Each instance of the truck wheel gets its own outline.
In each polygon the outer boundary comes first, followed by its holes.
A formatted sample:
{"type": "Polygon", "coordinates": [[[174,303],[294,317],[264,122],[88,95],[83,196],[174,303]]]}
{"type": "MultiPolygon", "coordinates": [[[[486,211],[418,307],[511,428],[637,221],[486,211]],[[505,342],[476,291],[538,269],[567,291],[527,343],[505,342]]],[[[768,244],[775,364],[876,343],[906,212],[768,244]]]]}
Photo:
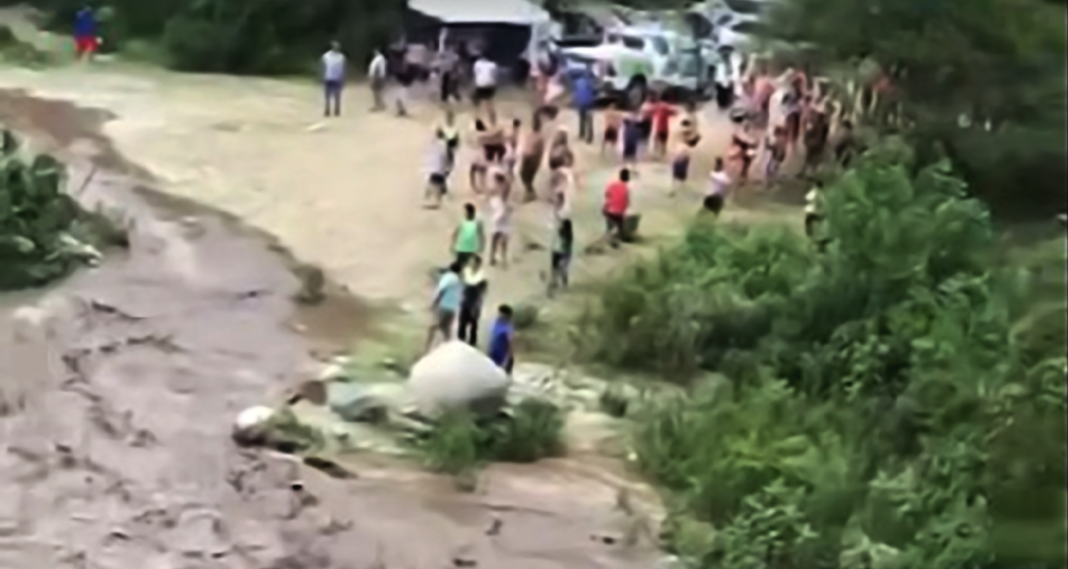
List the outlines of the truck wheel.
{"type": "Polygon", "coordinates": [[[648,86],[646,78],[640,74],[631,79],[626,90],[625,95],[626,102],[629,108],[636,109],[645,101],[648,90],[648,86]]]}

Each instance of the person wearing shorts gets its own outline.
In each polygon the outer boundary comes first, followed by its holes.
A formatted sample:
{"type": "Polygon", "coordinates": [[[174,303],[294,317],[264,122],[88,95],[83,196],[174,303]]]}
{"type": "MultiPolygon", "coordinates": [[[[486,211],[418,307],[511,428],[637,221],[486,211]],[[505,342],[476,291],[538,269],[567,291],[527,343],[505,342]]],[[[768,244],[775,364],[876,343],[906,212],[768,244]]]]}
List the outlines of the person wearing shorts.
{"type": "Polygon", "coordinates": [[[473,66],[473,70],[475,87],[473,95],[474,103],[478,106],[491,103],[494,98],[496,93],[497,77],[497,65],[482,54],[475,62],[473,66]]]}
{"type": "Polygon", "coordinates": [[[605,195],[603,213],[606,223],[606,231],[612,247],[617,247],[624,235],[624,223],[629,206],[630,196],[629,184],[631,176],[630,172],[626,167],[620,171],[618,179],[610,183],[605,190],[605,195]]]}
{"type": "Polygon", "coordinates": [[[722,158],[716,158],[715,164],[713,170],[709,176],[709,185],[702,204],[704,210],[718,217],[723,207],[727,190],[731,181],[729,176],[725,170],[725,165],[722,158]]]}
{"type": "Polygon", "coordinates": [[[464,285],[460,275],[464,266],[458,262],[454,262],[439,278],[432,307],[433,319],[429,329],[425,349],[428,353],[433,346],[435,338],[440,336],[444,342],[452,339],[453,330],[461,305],[463,294],[464,285]]]}
{"type": "Polygon", "coordinates": [[[622,159],[624,163],[632,165],[636,163],[638,153],[641,143],[642,129],[637,117],[631,116],[624,119],[623,124],[623,132],[622,159]]]}
{"type": "Polygon", "coordinates": [[[98,30],[96,17],[91,7],[86,4],[76,15],[74,25],[74,44],[76,55],[79,59],[91,59],[99,47],[98,30]]]}

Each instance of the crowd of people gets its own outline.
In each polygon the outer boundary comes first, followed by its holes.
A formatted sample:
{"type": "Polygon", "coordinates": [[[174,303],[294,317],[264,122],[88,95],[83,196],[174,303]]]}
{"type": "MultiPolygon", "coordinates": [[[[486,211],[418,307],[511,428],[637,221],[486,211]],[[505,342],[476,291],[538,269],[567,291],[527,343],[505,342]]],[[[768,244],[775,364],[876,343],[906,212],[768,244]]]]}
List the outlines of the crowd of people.
{"type": "MultiPolygon", "coordinates": [[[[550,297],[569,287],[569,268],[575,248],[575,221],[571,214],[579,186],[576,154],[570,131],[563,123],[562,106],[572,107],[577,117],[577,142],[598,149],[601,162],[618,165],[618,171],[604,189],[602,207],[604,226],[602,242],[613,249],[629,239],[631,231],[631,183],[650,161],[668,165],[667,195],[688,192],[703,136],[696,102],[670,103],[653,90],[636,110],[611,104],[602,109],[592,73],[565,80],[555,69],[534,65],[530,114],[502,119],[495,104],[501,71],[492,60],[467,48],[449,46],[437,52],[397,48],[377,52],[368,69],[375,111],[387,110],[386,93],[392,90],[395,114],[407,115],[409,92],[415,84],[437,86],[424,90],[439,100],[442,116],[430,135],[424,205],[429,209],[440,208],[449,194],[466,193],[462,216],[450,238],[451,262],[440,274],[433,298],[434,319],[427,336],[427,351],[438,341],[456,338],[477,345],[482,305],[488,289],[485,267],[508,268],[513,217],[516,209],[532,202],[546,203],[550,213],[549,246],[545,275],[546,293],[550,297]],[[460,152],[467,153],[466,191],[456,192],[455,172],[460,152]],[[457,106],[470,104],[473,110],[470,130],[457,125],[457,106]]],[[[781,175],[783,163],[794,154],[803,155],[802,174],[816,168],[826,155],[833,114],[819,85],[811,85],[804,74],[790,69],[776,78],[757,69],[727,90],[720,88],[714,101],[735,125],[727,153],[708,157],[713,165],[704,183],[698,212],[718,217],[733,190],[754,182],[753,164],[763,164],[760,179],[769,184],[781,175]]],[[[345,60],[336,44],[323,56],[324,116],[339,115],[345,60]]],[[[488,355],[507,370],[514,364],[512,307],[501,305],[489,340],[488,355]]],[[[806,232],[814,232],[819,220],[818,198],[810,193],[805,222],[806,232]]],[[[840,160],[850,147],[840,142],[834,149],[840,160]]],[[[852,126],[845,120],[838,129],[848,134],[852,126]]]]}

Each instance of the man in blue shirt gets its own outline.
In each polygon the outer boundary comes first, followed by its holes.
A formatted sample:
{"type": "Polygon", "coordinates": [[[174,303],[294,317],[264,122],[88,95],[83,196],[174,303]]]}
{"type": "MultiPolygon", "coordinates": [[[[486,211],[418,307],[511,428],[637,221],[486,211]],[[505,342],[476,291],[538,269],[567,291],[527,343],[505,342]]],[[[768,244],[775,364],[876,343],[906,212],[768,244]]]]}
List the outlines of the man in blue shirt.
{"type": "Polygon", "coordinates": [[[91,7],[86,4],[76,15],[74,25],[73,36],[74,36],[76,56],[80,59],[91,59],[98,47],[98,33],[96,17],[91,7]]]}
{"type": "Polygon", "coordinates": [[[596,94],[593,75],[591,70],[588,68],[576,76],[572,84],[572,100],[578,114],[578,138],[589,144],[594,143],[594,130],[592,113],[596,102],[596,94]]]}
{"type": "Polygon", "coordinates": [[[504,304],[499,307],[498,316],[492,328],[488,352],[490,359],[507,373],[511,375],[514,364],[514,327],[512,322],[513,310],[509,305],[504,304]]]}

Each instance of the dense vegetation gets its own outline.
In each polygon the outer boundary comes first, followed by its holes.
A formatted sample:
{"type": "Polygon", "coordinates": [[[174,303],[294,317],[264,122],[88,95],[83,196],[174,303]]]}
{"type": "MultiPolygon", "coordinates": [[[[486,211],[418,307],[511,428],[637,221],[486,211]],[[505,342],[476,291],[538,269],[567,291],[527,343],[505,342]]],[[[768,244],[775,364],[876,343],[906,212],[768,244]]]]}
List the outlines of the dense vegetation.
{"type": "Polygon", "coordinates": [[[785,228],[695,225],[682,243],[607,286],[600,308],[583,322],[588,352],[610,363],[655,370],[690,384],[688,397],[656,400],[637,414],[636,448],[642,470],[672,493],[677,511],[668,530],[669,544],[707,569],[793,569],[928,568],[932,569],[1061,568],[1065,566],[1066,359],[1065,243],[1062,235],[1024,258],[1004,259],[983,204],[967,197],[964,186],[943,163],[917,168],[907,145],[891,142],[868,153],[824,190],[826,250],[819,252],[785,228]],[[693,380],[699,369],[722,370],[730,381],[693,380]]]}
{"type": "Polygon", "coordinates": [[[887,78],[889,88],[881,93],[866,118],[869,125],[907,135],[925,160],[947,154],[975,193],[994,205],[999,212],[1056,214],[1064,210],[1068,151],[1065,133],[1068,110],[1066,71],[1066,9],[1064,1],[1036,0],[789,0],[775,4],[766,32],[783,41],[806,46],[797,59],[824,73],[848,65],[857,79],[887,78]]]}
{"type": "Polygon", "coordinates": [[[418,447],[423,453],[429,467],[440,472],[457,475],[469,474],[483,464],[490,462],[506,462],[525,463],[562,454],[564,449],[563,437],[564,417],[562,412],[555,404],[535,399],[528,399],[519,403],[505,415],[489,418],[481,418],[465,411],[451,411],[439,418],[425,438],[418,441],[418,447]]]}
{"type": "Polygon", "coordinates": [[[52,155],[40,154],[26,160],[19,150],[18,140],[5,129],[0,146],[0,292],[42,285],[66,275],[84,262],[94,260],[98,254],[92,245],[123,244],[125,236],[100,214],[83,211],[64,189],[66,179],[64,167],[52,155]]]}
{"type": "MultiPolygon", "coordinates": [[[[147,2],[136,0],[110,0],[105,3],[103,33],[106,49],[119,49],[130,40],[144,40],[161,43],[170,66],[180,70],[248,74],[297,72],[308,68],[333,40],[340,40],[352,62],[365,61],[374,48],[392,39],[399,32],[404,2],[400,0],[309,0],[297,2],[282,0],[162,0],[147,2]]],[[[54,27],[64,31],[71,29],[74,15],[85,3],[81,0],[30,0],[31,4],[47,11],[54,27]]]]}

